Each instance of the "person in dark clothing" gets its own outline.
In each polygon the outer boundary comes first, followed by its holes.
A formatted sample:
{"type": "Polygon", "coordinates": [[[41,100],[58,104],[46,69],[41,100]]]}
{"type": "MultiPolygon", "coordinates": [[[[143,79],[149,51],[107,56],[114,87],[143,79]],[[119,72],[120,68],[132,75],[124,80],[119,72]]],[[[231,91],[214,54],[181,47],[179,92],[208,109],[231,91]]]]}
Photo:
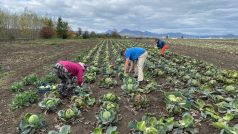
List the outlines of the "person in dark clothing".
{"type": "Polygon", "coordinates": [[[164,55],[167,49],[169,49],[169,45],[164,41],[159,39],[155,39],[156,45],[158,49],[161,49],[161,56],[165,57],[164,56],[164,55]]]}

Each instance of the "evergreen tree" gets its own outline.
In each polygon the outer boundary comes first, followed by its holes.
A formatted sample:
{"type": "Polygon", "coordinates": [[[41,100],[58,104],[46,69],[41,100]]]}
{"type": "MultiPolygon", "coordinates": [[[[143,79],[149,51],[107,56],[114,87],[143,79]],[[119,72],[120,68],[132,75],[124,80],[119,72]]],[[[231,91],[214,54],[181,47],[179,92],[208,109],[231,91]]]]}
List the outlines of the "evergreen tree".
{"type": "Polygon", "coordinates": [[[56,29],[57,35],[58,37],[64,39],[68,38],[68,33],[67,35],[68,32],[68,27],[69,29],[68,24],[68,23],[63,21],[61,17],[59,17],[58,20],[56,29]]]}

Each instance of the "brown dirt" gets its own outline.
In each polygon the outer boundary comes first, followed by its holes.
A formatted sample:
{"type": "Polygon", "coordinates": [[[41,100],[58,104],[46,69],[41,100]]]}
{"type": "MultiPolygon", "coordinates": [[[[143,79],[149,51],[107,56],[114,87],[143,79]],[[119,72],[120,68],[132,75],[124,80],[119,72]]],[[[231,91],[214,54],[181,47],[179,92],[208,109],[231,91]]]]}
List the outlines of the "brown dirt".
{"type": "MultiPolygon", "coordinates": [[[[3,68],[3,72],[0,72],[0,76],[4,76],[0,84],[1,88],[0,93],[1,100],[0,117],[0,131],[9,134],[17,133],[16,128],[20,120],[25,114],[26,112],[43,113],[36,103],[27,108],[18,109],[15,111],[11,111],[8,105],[10,102],[14,94],[9,91],[9,85],[13,82],[19,80],[23,77],[33,72],[42,75],[50,71],[44,69],[44,68],[54,64],[60,59],[73,59],[81,52],[93,47],[97,43],[100,41],[96,40],[87,40],[81,41],[82,40],[65,43],[54,43],[38,45],[34,44],[0,44],[0,67],[3,68]]],[[[72,133],[88,134],[96,127],[96,120],[95,115],[100,109],[100,105],[98,101],[99,97],[108,92],[114,91],[121,98],[119,102],[120,107],[119,116],[119,121],[116,125],[120,134],[129,134],[128,126],[128,122],[136,119],[140,120],[145,113],[153,113],[157,117],[163,116],[167,114],[164,101],[163,95],[160,91],[153,92],[148,94],[149,103],[148,107],[142,110],[134,110],[130,101],[128,95],[122,93],[120,86],[123,82],[117,78],[118,84],[119,85],[114,88],[109,89],[99,88],[97,83],[91,84],[90,86],[93,92],[93,97],[97,99],[97,104],[92,107],[88,107],[82,112],[82,116],[77,119],[83,121],[76,124],[72,125],[72,133]]],[[[207,49],[194,47],[180,46],[176,46],[172,45],[171,50],[177,53],[187,55],[213,63],[222,67],[233,68],[238,70],[238,61],[238,57],[221,51],[207,49]]],[[[54,129],[57,124],[63,124],[57,117],[57,113],[49,113],[45,115],[48,125],[45,130],[37,133],[47,133],[47,131],[54,129]]],[[[218,133],[217,130],[212,127],[206,122],[201,124],[200,131],[201,134],[209,134],[218,133]]],[[[69,102],[68,100],[63,100],[63,104],[58,108],[65,108],[69,102]]],[[[101,80],[102,75],[97,76],[97,81],[101,80]]],[[[162,84],[164,79],[156,78],[162,84]]]]}
{"type": "MultiPolygon", "coordinates": [[[[187,46],[183,44],[170,44],[170,50],[178,54],[189,56],[196,59],[202,60],[207,62],[212,63],[219,67],[229,69],[233,69],[238,70],[238,55],[235,53],[231,53],[225,50],[220,50],[209,48],[205,48],[193,46],[187,46]]],[[[202,42],[211,44],[216,45],[225,45],[238,46],[238,40],[234,39],[235,40],[202,40],[196,39],[198,40],[190,39],[184,39],[182,40],[189,41],[202,42]]],[[[133,41],[145,43],[150,45],[155,44],[154,40],[149,39],[145,40],[138,39],[133,41]]]]}
{"type": "MultiPolygon", "coordinates": [[[[1,103],[0,101],[1,106],[0,111],[0,132],[9,133],[10,134],[16,133],[16,127],[21,117],[28,111],[32,111],[32,112],[36,111],[40,112],[40,111],[37,105],[32,105],[34,106],[24,109],[19,109],[15,111],[11,111],[9,107],[10,101],[14,94],[9,90],[10,85],[12,82],[21,80],[25,76],[31,73],[36,73],[42,76],[44,74],[49,71],[46,71],[45,67],[51,66],[59,60],[62,59],[68,60],[76,58],[75,54],[80,54],[79,51],[85,50],[94,46],[99,41],[95,40],[79,40],[81,41],[76,41],[65,43],[60,43],[54,44],[56,43],[40,44],[31,44],[31,42],[26,44],[21,43],[15,44],[0,44],[1,49],[0,50],[0,59],[1,67],[3,71],[1,72],[0,93],[1,103]]],[[[46,117],[50,120],[51,118],[46,117]]]]}
{"type": "MultiPolygon", "coordinates": [[[[15,110],[16,111],[11,111],[8,105],[15,94],[9,91],[9,86],[12,82],[20,80],[25,76],[26,76],[33,72],[39,75],[43,75],[49,71],[42,68],[55,64],[59,59],[71,59],[75,58],[79,51],[84,50],[88,48],[92,48],[98,41],[91,42],[87,41],[81,42],[73,42],[65,44],[46,44],[42,45],[30,44],[2,44],[2,51],[0,56],[1,66],[7,74],[5,81],[2,84],[1,93],[0,95],[2,108],[1,106],[0,128],[0,132],[9,133],[17,133],[17,127],[20,120],[25,114],[26,112],[39,113],[44,114],[47,124],[48,124],[46,128],[36,133],[45,133],[50,130],[55,130],[55,126],[61,124],[62,126],[62,122],[57,118],[57,114],[53,112],[45,114],[37,105],[41,98],[39,98],[38,102],[34,104],[29,107],[15,110]],[[69,54],[69,51],[73,53],[74,54],[69,54]]],[[[118,126],[118,131],[121,133],[129,133],[128,127],[128,123],[134,119],[140,119],[146,113],[155,113],[157,117],[164,115],[165,111],[164,109],[165,103],[158,104],[157,102],[158,98],[162,100],[160,92],[148,95],[149,101],[149,106],[145,109],[138,111],[134,110],[128,96],[122,93],[120,86],[110,89],[104,89],[98,87],[98,83],[95,83],[90,85],[93,92],[93,96],[99,101],[99,97],[108,92],[115,92],[121,98],[119,103],[120,107],[119,117],[120,121],[114,125],[118,126]]],[[[72,133],[78,133],[87,134],[95,128],[96,124],[96,120],[95,116],[100,109],[100,105],[98,101],[95,106],[89,107],[84,111],[82,111],[82,116],[78,120],[84,121],[73,125],[71,123],[72,129],[72,133]]],[[[58,108],[61,109],[65,108],[69,104],[69,100],[63,100],[63,104],[58,108]]],[[[99,81],[102,76],[98,76],[98,81],[99,81]]],[[[122,81],[118,84],[121,85],[122,81]]]]}
{"type": "Polygon", "coordinates": [[[238,70],[238,55],[229,53],[221,50],[217,50],[206,48],[202,48],[189,46],[179,45],[171,45],[171,50],[176,53],[184,55],[190,56],[197,59],[202,60],[215,64],[215,65],[223,68],[232,69],[238,70]]]}

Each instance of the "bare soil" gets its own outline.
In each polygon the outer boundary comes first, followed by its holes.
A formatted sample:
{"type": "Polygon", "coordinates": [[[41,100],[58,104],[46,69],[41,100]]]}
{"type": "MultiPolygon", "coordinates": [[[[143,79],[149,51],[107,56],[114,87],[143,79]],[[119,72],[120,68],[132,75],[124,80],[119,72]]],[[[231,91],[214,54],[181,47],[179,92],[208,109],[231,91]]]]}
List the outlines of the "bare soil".
{"type": "MultiPolygon", "coordinates": [[[[221,50],[209,48],[204,48],[197,46],[187,46],[183,44],[169,44],[170,46],[170,50],[175,53],[178,54],[189,56],[193,58],[205,61],[213,64],[219,67],[229,69],[233,69],[238,70],[238,57],[237,53],[232,53],[225,50],[221,50]]],[[[235,40],[201,40],[187,39],[185,40],[191,41],[195,41],[200,42],[198,43],[205,42],[203,43],[209,42],[209,44],[218,45],[216,46],[223,45],[238,46],[238,40],[234,39],[235,40]]],[[[149,39],[145,40],[138,39],[134,39],[134,41],[139,42],[145,43],[149,45],[153,45],[155,44],[154,40],[149,39]]]]}
{"type": "MultiPolygon", "coordinates": [[[[20,109],[13,111],[8,106],[15,94],[9,90],[11,83],[20,80],[25,76],[34,72],[41,76],[45,75],[45,73],[49,72],[51,66],[59,60],[61,59],[70,60],[74,59],[76,56],[90,48],[93,48],[100,40],[83,40],[63,43],[33,44],[29,43],[27,44],[23,43],[13,44],[0,44],[0,66],[2,70],[0,73],[1,78],[0,87],[1,108],[0,109],[0,132],[8,134],[18,133],[16,128],[20,120],[27,112],[40,113],[44,114],[43,112],[36,103],[29,107],[20,109]]],[[[119,134],[129,134],[128,125],[129,122],[135,119],[141,119],[142,116],[147,113],[153,113],[156,117],[165,116],[167,113],[165,109],[164,97],[163,93],[156,91],[148,94],[149,106],[142,110],[136,110],[132,107],[132,103],[128,99],[128,95],[124,94],[120,88],[122,81],[117,79],[119,83],[115,88],[107,89],[99,88],[97,82],[89,86],[93,92],[93,97],[95,97],[97,101],[96,105],[87,108],[82,112],[82,116],[77,119],[79,121],[75,124],[70,124],[72,128],[72,134],[78,133],[83,134],[88,134],[96,127],[96,118],[95,116],[100,109],[99,98],[105,93],[113,91],[121,98],[119,102],[120,107],[118,124],[114,124],[118,127],[119,134]]],[[[171,45],[171,50],[176,53],[186,55],[209,62],[214,63],[214,64],[225,68],[229,68],[238,70],[238,56],[215,50],[195,47],[171,45]]],[[[48,125],[44,130],[36,133],[46,133],[50,130],[55,129],[56,125],[61,125],[62,123],[57,117],[57,113],[48,113],[44,115],[48,125]]],[[[202,122],[199,126],[201,134],[210,134],[219,133],[219,131],[211,126],[208,122],[202,122]]],[[[67,107],[69,103],[69,99],[64,99],[62,105],[58,108],[61,109],[67,107]]],[[[101,80],[102,76],[97,76],[97,81],[101,80]]],[[[158,82],[164,82],[159,77],[158,82]]]]}
{"type": "MultiPolygon", "coordinates": [[[[37,104],[31,107],[24,109],[19,109],[15,111],[10,110],[9,105],[14,95],[9,89],[12,82],[19,81],[24,77],[32,73],[36,73],[40,76],[42,76],[49,71],[50,67],[55,64],[59,60],[72,60],[83,51],[84,51],[95,46],[98,41],[96,40],[85,40],[87,41],[81,40],[65,43],[59,43],[37,44],[32,44],[29,40],[29,42],[20,43],[14,44],[16,43],[0,43],[0,65],[2,70],[0,73],[1,78],[0,87],[1,108],[0,109],[0,132],[11,134],[16,133],[16,127],[19,122],[21,117],[27,112],[41,112],[37,104]],[[48,70],[44,68],[49,68],[48,70]]],[[[50,120],[52,118],[46,118],[50,120]]]]}
{"type": "Polygon", "coordinates": [[[171,45],[171,50],[176,53],[179,54],[185,55],[201,60],[206,61],[210,63],[212,63],[222,68],[233,69],[238,70],[238,55],[233,53],[233,54],[230,53],[225,51],[212,49],[206,48],[195,47],[182,45],[171,45]]]}

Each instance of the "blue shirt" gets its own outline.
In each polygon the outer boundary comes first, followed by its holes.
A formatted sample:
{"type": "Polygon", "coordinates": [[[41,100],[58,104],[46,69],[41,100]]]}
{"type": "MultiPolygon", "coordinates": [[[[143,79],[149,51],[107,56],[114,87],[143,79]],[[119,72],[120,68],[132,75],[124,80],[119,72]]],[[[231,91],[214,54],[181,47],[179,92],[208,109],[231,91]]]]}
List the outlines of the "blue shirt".
{"type": "Polygon", "coordinates": [[[143,48],[137,47],[133,47],[131,48],[126,49],[125,56],[126,60],[128,58],[133,61],[139,60],[138,59],[146,50],[143,48]]]}
{"type": "Polygon", "coordinates": [[[161,40],[157,42],[157,47],[162,49],[164,47],[165,43],[166,42],[161,40]]]}

